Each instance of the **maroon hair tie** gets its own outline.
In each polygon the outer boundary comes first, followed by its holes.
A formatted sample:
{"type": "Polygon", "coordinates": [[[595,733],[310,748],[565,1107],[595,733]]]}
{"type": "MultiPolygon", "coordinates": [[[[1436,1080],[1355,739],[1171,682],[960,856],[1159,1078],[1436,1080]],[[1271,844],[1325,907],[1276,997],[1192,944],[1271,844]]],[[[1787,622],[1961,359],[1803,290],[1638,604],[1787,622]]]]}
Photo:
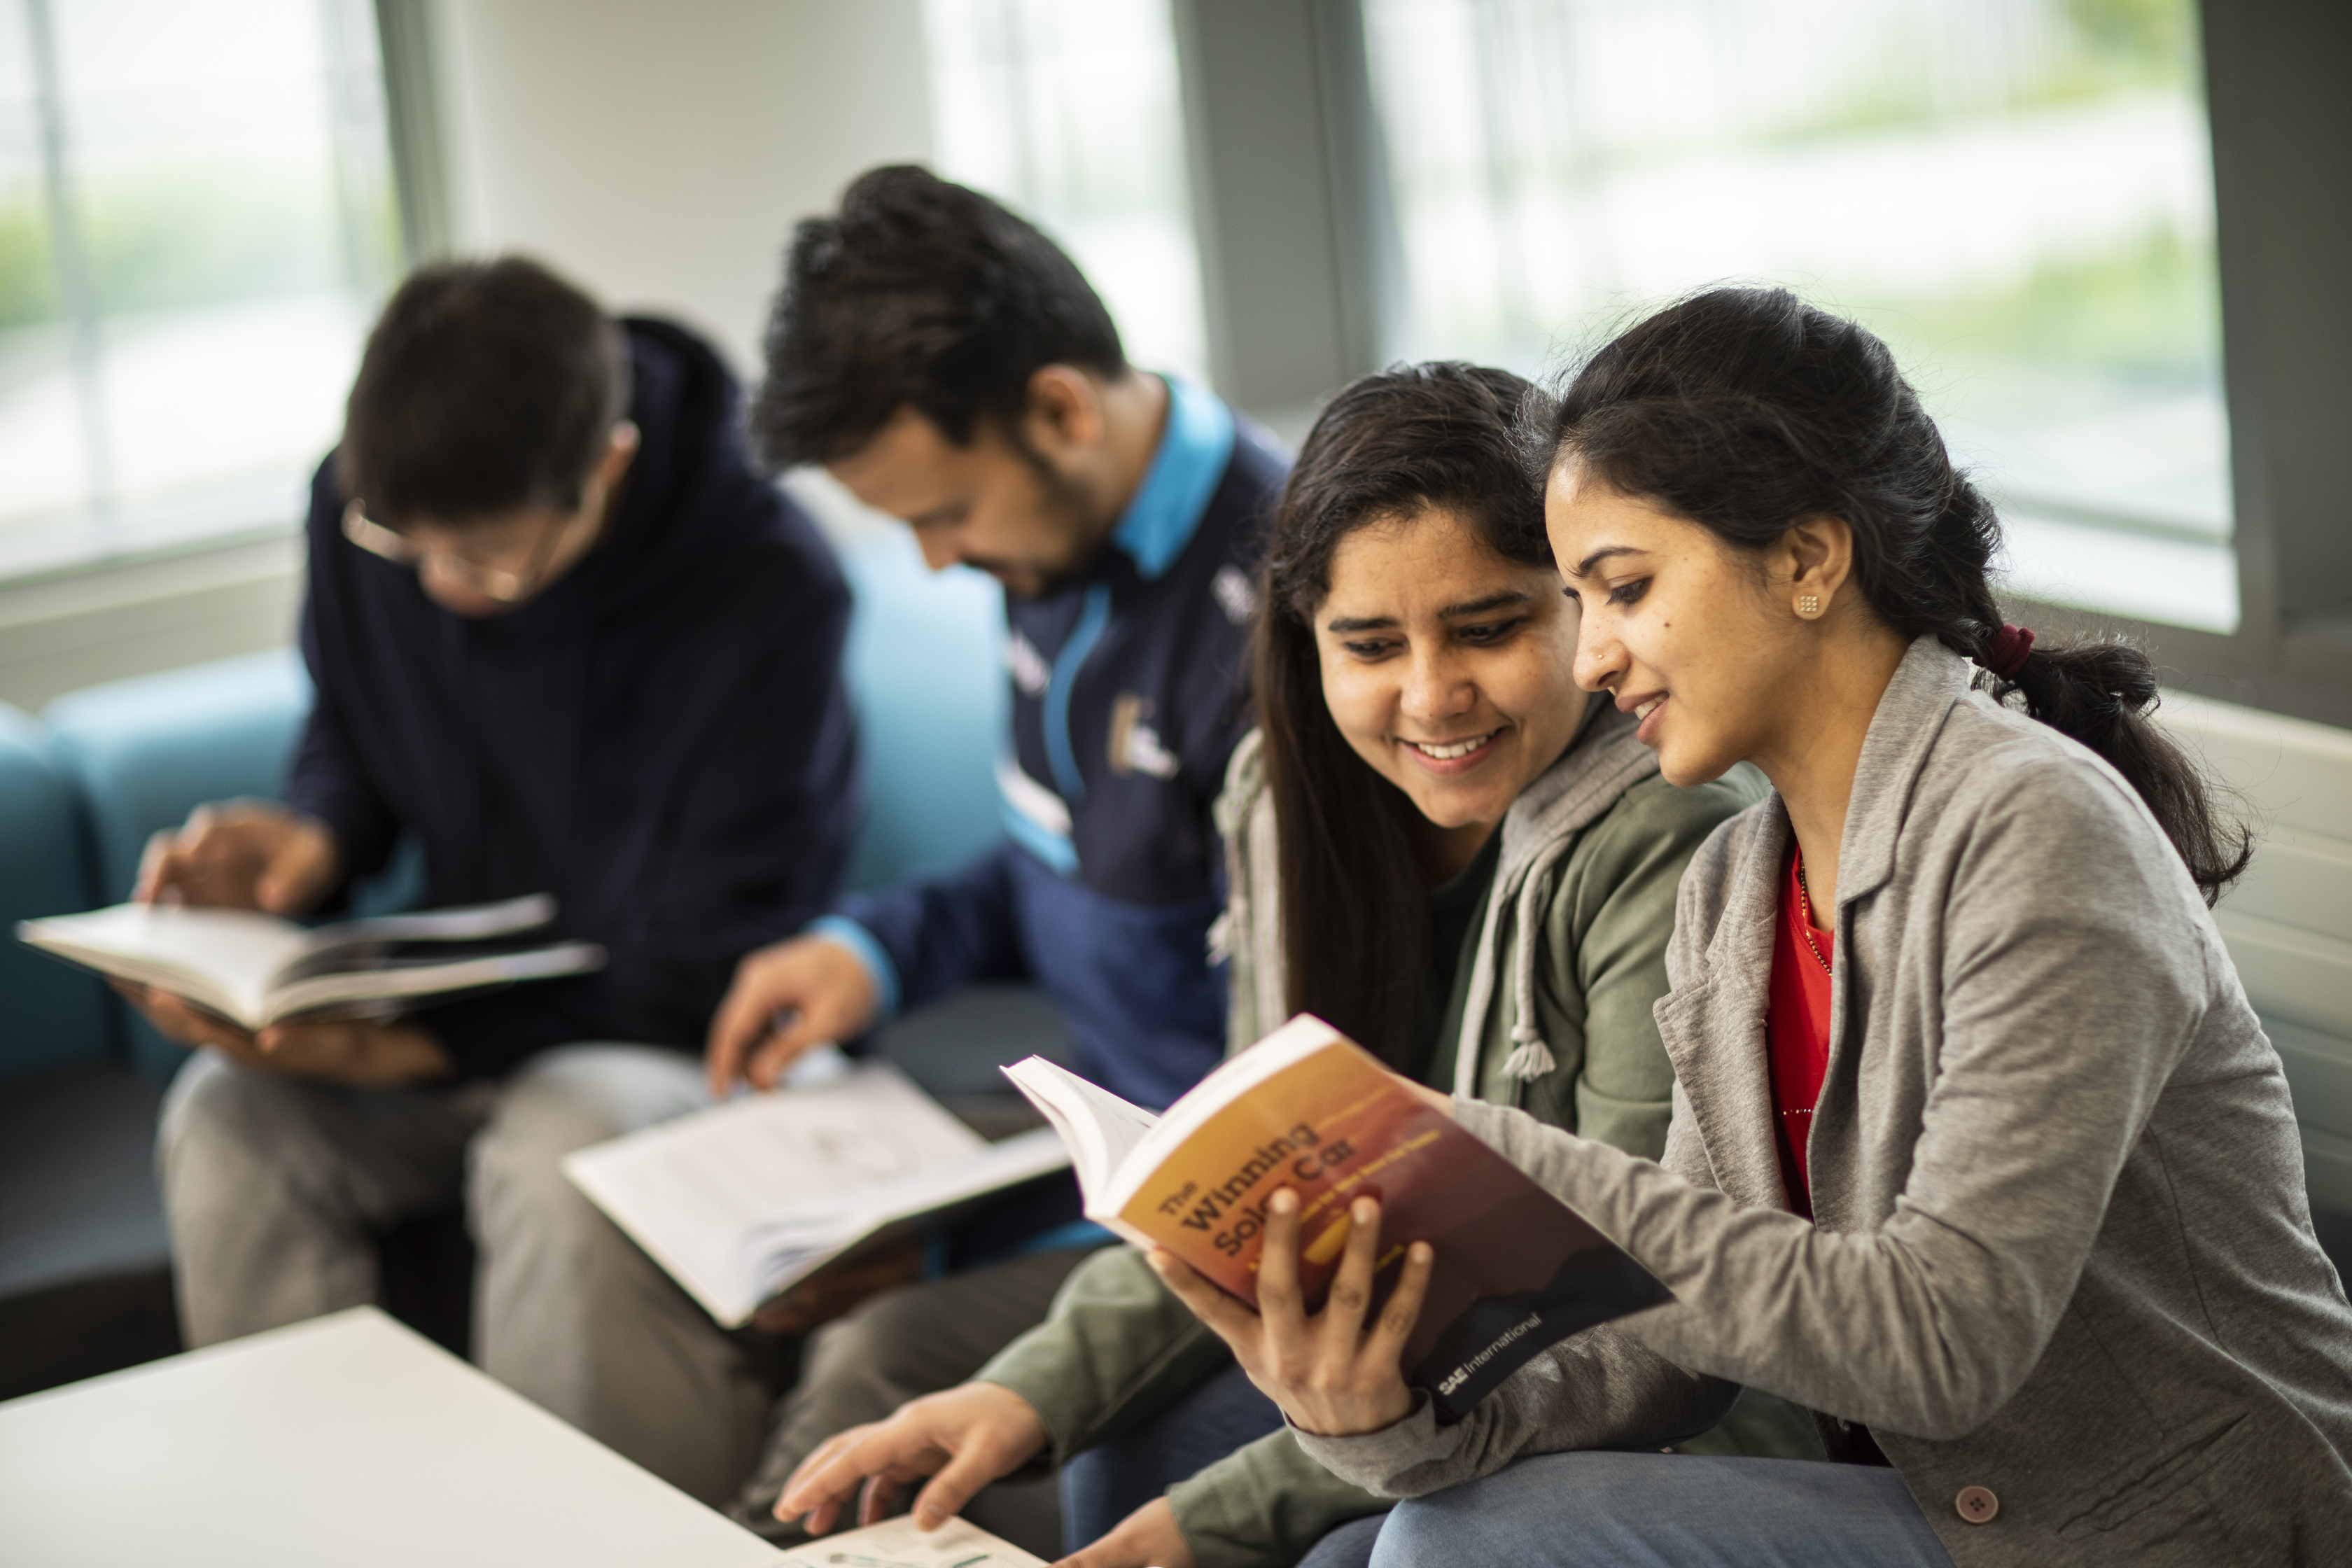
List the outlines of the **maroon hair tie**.
{"type": "Polygon", "coordinates": [[[2029,629],[2004,624],[1993,637],[1986,647],[1978,657],[1978,662],[2000,679],[2011,680],[2024,665],[2034,642],[2034,633],[2029,629]]]}

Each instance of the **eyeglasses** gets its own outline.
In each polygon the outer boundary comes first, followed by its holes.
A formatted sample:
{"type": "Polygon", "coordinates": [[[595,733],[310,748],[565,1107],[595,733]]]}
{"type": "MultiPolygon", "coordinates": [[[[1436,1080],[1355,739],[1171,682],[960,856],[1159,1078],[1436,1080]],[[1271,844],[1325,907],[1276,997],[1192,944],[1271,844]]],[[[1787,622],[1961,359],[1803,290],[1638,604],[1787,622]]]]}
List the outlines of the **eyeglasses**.
{"type": "Polygon", "coordinates": [[[453,552],[428,548],[366,517],[362,500],[353,500],[345,507],[341,529],[348,542],[379,558],[421,573],[428,567],[446,581],[500,604],[513,605],[527,598],[541,585],[559,542],[586,516],[586,508],[541,529],[526,566],[521,571],[487,565],[453,552]]]}

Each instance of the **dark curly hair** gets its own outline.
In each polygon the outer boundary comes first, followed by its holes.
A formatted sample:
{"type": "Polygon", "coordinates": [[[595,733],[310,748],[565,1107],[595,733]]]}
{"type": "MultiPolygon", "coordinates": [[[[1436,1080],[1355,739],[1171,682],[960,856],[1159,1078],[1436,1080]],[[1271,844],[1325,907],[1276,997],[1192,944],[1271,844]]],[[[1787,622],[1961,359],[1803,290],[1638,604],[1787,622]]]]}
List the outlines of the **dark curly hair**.
{"type": "Polygon", "coordinates": [[[771,469],[844,458],[864,447],[901,407],[913,407],[957,445],[968,445],[983,416],[1015,442],[1031,375],[1047,364],[1070,364],[1116,379],[1128,368],[1117,328],[1098,296],[1069,258],[1038,229],[988,197],[913,165],[890,165],[862,174],[845,192],[838,215],[806,219],[796,226],[765,338],[765,378],[749,406],[749,426],[755,452],[771,469]]]}
{"type": "MultiPolygon", "coordinates": [[[[1620,492],[1643,498],[1743,549],[1760,550],[1805,517],[1838,517],[1853,529],[1856,584],[1877,616],[1906,638],[1931,634],[1952,650],[1981,662],[2003,622],[1988,573],[2001,539],[1995,508],[1953,464],[1939,432],[1877,336],[1779,289],[1725,289],[1700,293],[1643,321],[1592,356],[1556,398],[1533,400],[1522,433],[1531,468],[1545,476],[1565,459],[1620,492]]],[[[2154,664],[2140,647],[2116,637],[2033,647],[2013,677],[1992,681],[1997,698],[2021,697],[2028,713],[2095,750],[2138,790],[2210,903],[2245,869],[2252,837],[2215,809],[2199,768],[2148,717],[2159,694],[2154,664]]]]}

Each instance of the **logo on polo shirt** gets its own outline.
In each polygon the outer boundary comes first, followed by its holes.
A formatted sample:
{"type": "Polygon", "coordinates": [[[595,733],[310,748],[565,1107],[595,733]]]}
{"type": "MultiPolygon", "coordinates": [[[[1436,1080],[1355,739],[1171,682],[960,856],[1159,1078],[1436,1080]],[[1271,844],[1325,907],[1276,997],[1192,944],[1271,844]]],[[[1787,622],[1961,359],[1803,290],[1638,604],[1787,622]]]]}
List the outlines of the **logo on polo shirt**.
{"type": "Polygon", "coordinates": [[[1108,757],[1113,773],[1123,775],[1139,773],[1163,780],[1176,776],[1180,761],[1166,747],[1146,718],[1153,707],[1150,700],[1133,693],[1121,693],[1114,700],[1108,736],[1108,757]]]}
{"type": "Polygon", "coordinates": [[[1256,605],[1256,592],[1249,577],[1235,565],[1227,563],[1213,575],[1210,586],[1211,592],[1230,622],[1237,626],[1245,624],[1255,612],[1256,605]]]}
{"type": "Polygon", "coordinates": [[[1050,683],[1051,670],[1048,663],[1018,629],[1010,631],[1006,644],[1006,661],[1013,681],[1024,695],[1034,698],[1043,696],[1050,683]]]}

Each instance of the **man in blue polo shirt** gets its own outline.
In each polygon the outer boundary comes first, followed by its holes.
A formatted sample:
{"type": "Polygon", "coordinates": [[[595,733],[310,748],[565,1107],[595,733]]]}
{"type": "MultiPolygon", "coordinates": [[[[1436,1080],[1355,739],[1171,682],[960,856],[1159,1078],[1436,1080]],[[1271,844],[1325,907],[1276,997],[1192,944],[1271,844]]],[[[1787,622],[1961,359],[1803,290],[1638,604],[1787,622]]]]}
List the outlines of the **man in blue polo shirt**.
{"type": "MultiPolygon", "coordinates": [[[[706,1065],[719,1093],[741,1076],[763,1089],[813,1044],[857,1037],[896,1011],[978,981],[1029,978],[1044,986],[1064,1014],[1079,1070],[1127,1099],[1161,1108],[1223,1058],[1223,977],[1208,963],[1205,933],[1222,906],[1220,850],[1209,810],[1246,719],[1244,675],[1254,558],[1288,461],[1207,391],[1129,365],[1107,310],[1069,258],[1034,228],[984,197],[912,167],[884,167],[852,184],[838,213],[797,228],[767,341],[767,379],[751,412],[754,441],[770,464],[821,463],[860,500],[910,524],[931,567],[971,563],[1005,584],[1013,733],[997,770],[1008,838],[960,871],[846,900],[800,936],[746,957],[712,1027],[706,1065]]],[[[1045,1233],[1012,1258],[887,1291],[818,1332],[736,1517],[773,1534],[772,1502],[797,1462],[828,1436],[962,1379],[1044,1315],[1061,1279],[1105,1233],[1082,1225],[1045,1233]]]]}

